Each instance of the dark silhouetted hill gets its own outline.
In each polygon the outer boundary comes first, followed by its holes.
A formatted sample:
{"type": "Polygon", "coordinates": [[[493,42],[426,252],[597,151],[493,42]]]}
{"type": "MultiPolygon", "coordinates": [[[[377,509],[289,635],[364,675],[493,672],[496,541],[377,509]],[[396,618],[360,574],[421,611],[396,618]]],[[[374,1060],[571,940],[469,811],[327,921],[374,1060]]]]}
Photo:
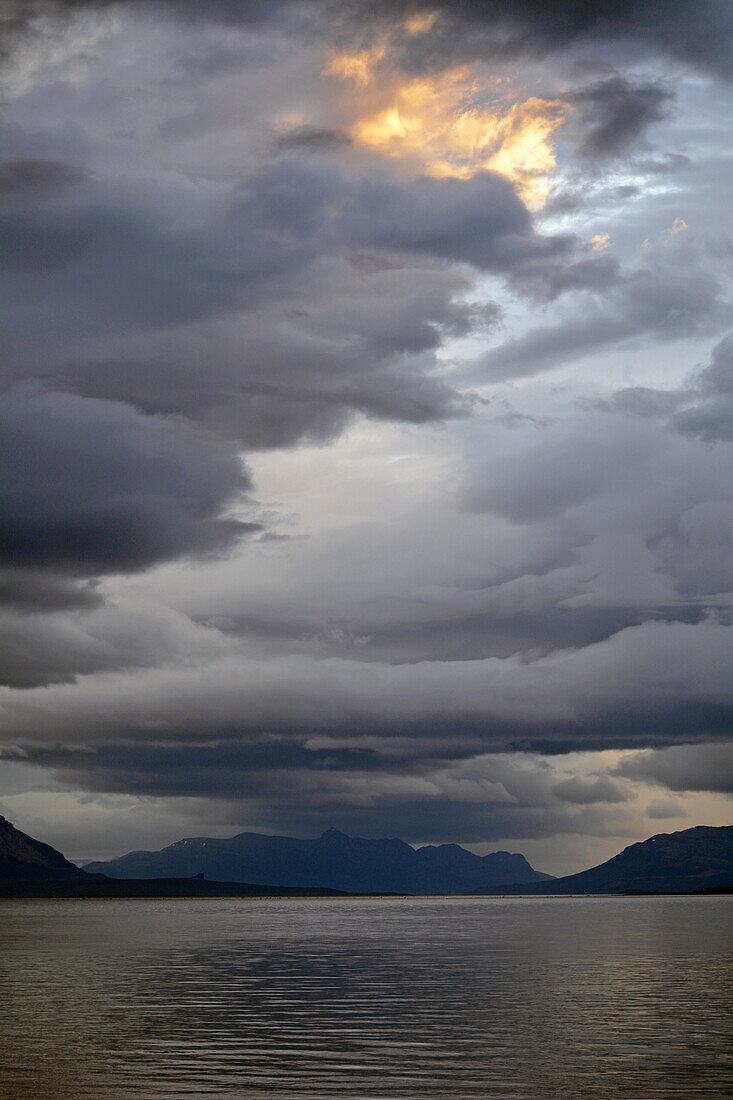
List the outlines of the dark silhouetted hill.
{"type": "Polygon", "coordinates": [[[334,889],[355,893],[396,893],[419,894],[471,893],[481,886],[497,886],[509,883],[534,883],[551,878],[533,869],[522,855],[499,852],[480,857],[453,843],[416,849],[398,839],[370,839],[351,837],[331,828],[316,839],[302,839],[245,832],[229,839],[201,838],[184,839],[157,852],[134,852],[111,861],[86,864],[86,870],[129,879],[204,874],[206,878],[334,889]]]}
{"type": "Polygon", "coordinates": [[[482,888],[476,893],[569,894],[620,894],[632,892],[686,893],[733,886],[733,826],[713,827],[699,826],[678,832],[656,835],[645,841],[633,844],[606,862],[588,870],[546,882],[504,891],[482,888]]]}
{"type": "Polygon", "coordinates": [[[15,828],[8,820],[0,815],[0,881],[16,881],[35,882],[85,880],[88,876],[53,847],[39,841],[15,828]]]}

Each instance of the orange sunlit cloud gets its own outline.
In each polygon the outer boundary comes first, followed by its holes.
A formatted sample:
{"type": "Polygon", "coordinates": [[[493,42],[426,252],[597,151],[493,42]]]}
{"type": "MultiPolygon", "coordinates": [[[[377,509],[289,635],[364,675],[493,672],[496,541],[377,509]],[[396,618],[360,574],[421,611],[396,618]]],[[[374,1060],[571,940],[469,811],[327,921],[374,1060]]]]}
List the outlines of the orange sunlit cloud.
{"type": "Polygon", "coordinates": [[[475,83],[462,68],[433,79],[423,78],[409,81],[398,89],[392,102],[386,109],[356,121],[350,134],[359,144],[372,147],[391,157],[406,157],[417,161],[429,175],[468,178],[483,170],[494,171],[508,178],[528,205],[535,208],[545,205],[556,163],[552,137],[565,118],[568,106],[560,100],[547,100],[533,97],[511,105],[499,104],[480,105],[474,102],[475,83]]]}
{"type": "MultiPolygon", "coordinates": [[[[325,70],[326,74],[336,76],[342,79],[353,79],[358,85],[365,86],[372,82],[377,67],[390,51],[390,35],[386,33],[378,37],[376,44],[367,49],[333,54],[325,70]]],[[[430,31],[438,18],[437,13],[432,12],[414,13],[396,25],[396,29],[404,31],[412,37],[422,36],[430,31]]]]}
{"type": "Polygon", "coordinates": [[[593,251],[601,251],[609,247],[611,242],[609,233],[605,232],[591,237],[588,243],[593,251]]]}
{"type": "Polygon", "coordinates": [[[342,79],[353,79],[358,85],[365,86],[372,82],[377,64],[386,56],[387,48],[386,43],[380,43],[370,49],[351,53],[343,53],[334,55],[330,60],[325,70],[326,74],[336,76],[342,79]]]}
{"type": "Polygon", "coordinates": [[[438,17],[437,12],[426,12],[412,15],[405,20],[403,25],[408,34],[416,36],[424,34],[431,30],[435,23],[438,17]]]}
{"type": "MultiPolygon", "coordinates": [[[[533,97],[515,103],[494,99],[491,103],[483,100],[481,83],[469,68],[460,66],[435,77],[410,78],[394,87],[394,75],[386,82],[389,89],[387,103],[375,111],[371,98],[363,115],[350,127],[351,138],[360,145],[412,163],[420,170],[434,176],[468,179],[480,171],[493,171],[509,179],[527,206],[538,209],[546,203],[557,161],[552,136],[563,123],[570,108],[566,101],[533,97]]],[[[387,39],[367,50],[333,56],[325,72],[363,88],[378,89],[380,67],[390,53],[387,39]]],[[[425,17],[419,33],[428,33],[431,17],[425,17]]]]}

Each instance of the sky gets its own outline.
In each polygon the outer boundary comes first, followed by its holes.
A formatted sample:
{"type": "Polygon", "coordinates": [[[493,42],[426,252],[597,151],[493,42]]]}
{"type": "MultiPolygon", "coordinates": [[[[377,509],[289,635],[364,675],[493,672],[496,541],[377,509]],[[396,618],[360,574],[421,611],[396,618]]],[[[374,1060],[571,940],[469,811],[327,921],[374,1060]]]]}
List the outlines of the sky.
{"type": "Polygon", "coordinates": [[[723,0],[525,0],[369,0],[12,2],[3,5],[3,319],[1,600],[0,813],[74,859],[105,858],[194,836],[256,831],[315,837],[331,825],[351,834],[523,852],[534,866],[557,875],[583,869],[654,833],[733,822],[733,228],[732,224],[733,6],[723,0]]]}

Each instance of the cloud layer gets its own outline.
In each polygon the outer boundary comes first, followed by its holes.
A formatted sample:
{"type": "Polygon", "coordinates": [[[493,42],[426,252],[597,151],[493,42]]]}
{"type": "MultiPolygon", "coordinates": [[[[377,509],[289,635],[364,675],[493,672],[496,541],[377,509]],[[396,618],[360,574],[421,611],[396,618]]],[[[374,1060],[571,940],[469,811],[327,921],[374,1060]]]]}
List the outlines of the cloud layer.
{"type": "Polygon", "coordinates": [[[729,781],[733,480],[732,244],[728,230],[731,13],[727,3],[471,3],[106,4],[33,2],[8,7],[4,79],[9,141],[1,167],[6,382],[0,400],[4,472],[0,594],[6,610],[2,750],[14,770],[3,804],[24,823],[57,812],[86,856],[82,807],[92,800],[98,835],[140,837],[119,815],[140,813],[152,829],[250,827],[308,832],[328,826],[482,845],[520,837],[560,868],[567,852],[612,853],[612,838],[645,836],[655,825],[724,817],[729,781]]]}

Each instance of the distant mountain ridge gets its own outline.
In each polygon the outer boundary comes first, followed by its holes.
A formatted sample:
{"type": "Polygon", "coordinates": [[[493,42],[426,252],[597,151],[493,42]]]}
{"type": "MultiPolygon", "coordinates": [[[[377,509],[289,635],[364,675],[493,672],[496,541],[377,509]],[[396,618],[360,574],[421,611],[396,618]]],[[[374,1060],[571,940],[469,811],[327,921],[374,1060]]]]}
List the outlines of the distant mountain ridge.
{"type": "Polygon", "coordinates": [[[68,860],[54,848],[22,832],[0,814],[0,898],[47,897],[148,897],[153,898],[176,897],[198,897],[327,896],[341,893],[336,891],[258,884],[205,881],[202,876],[153,878],[130,880],[109,878],[103,874],[86,872],[68,860]]]}
{"type": "Polygon", "coordinates": [[[585,871],[555,879],[551,882],[530,884],[525,887],[515,886],[507,890],[495,891],[491,888],[479,888],[475,893],[572,894],[613,894],[637,892],[684,893],[700,890],[733,887],[733,826],[699,826],[668,834],[658,834],[645,841],[633,844],[604,863],[585,871]]]}
{"type": "Polygon", "coordinates": [[[471,893],[484,886],[496,887],[509,884],[532,884],[552,878],[533,869],[523,855],[497,852],[480,857],[455,844],[415,848],[400,839],[369,839],[349,836],[331,828],[315,839],[302,839],[245,832],[229,839],[187,838],[156,852],[134,852],[107,862],[86,863],[86,871],[101,872],[113,878],[140,878],[197,875],[231,881],[337,889],[354,893],[399,893],[416,894],[471,893]]]}

